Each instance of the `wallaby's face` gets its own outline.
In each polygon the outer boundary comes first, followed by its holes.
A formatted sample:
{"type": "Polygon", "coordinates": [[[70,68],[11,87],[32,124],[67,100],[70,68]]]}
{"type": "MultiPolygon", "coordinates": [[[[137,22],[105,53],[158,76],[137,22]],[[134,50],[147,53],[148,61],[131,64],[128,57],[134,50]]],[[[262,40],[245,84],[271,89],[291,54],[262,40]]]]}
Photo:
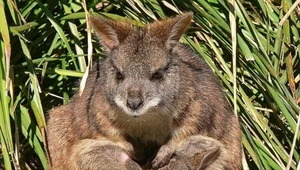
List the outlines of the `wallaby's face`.
{"type": "Polygon", "coordinates": [[[172,102],[179,94],[179,84],[180,80],[179,73],[179,68],[177,63],[178,59],[177,55],[172,53],[172,45],[176,44],[184,31],[189,25],[191,18],[191,14],[187,14],[179,17],[151,24],[142,29],[136,27],[125,23],[113,21],[102,18],[91,17],[92,25],[103,44],[108,55],[106,63],[107,70],[103,73],[106,80],[104,84],[106,93],[111,103],[113,103],[127,114],[134,117],[137,117],[152,113],[162,113],[172,107],[172,102]]]}
{"type": "Polygon", "coordinates": [[[155,109],[159,105],[162,107],[172,100],[174,96],[177,96],[179,79],[179,69],[176,63],[176,59],[172,58],[172,54],[164,49],[166,47],[158,42],[145,39],[134,34],[123,42],[124,43],[111,52],[111,70],[108,74],[109,76],[110,92],[113,97],[114,102],[128,114],[134,116],[139,116],[145,114],[147,111],[155,109]],[[127,43],[128,40],[132,41],[127,43]]]}

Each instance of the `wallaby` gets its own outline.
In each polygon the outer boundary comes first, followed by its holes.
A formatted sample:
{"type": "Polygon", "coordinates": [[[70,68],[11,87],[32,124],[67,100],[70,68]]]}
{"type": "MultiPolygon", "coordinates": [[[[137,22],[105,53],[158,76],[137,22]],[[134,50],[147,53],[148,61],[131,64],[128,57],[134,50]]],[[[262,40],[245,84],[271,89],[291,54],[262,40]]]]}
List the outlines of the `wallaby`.
{"type": "Polygon", "coordinates": [[[241,170],[241,160],[242,154],[241,137],[238,119],[233,113],[220,84],[207,64],[193,52],[191,48],[179,42],[179,40],[192,21],[192,13],[185,13],[176,17],[154,22],[142,28],[128,23],[91,15],[89,19],[92,27],[99,38],[107,57],[98,63],[98,67],[94,67],[87,80],[87,84],[82,95],[75,94],[69,104],[52,109],[49,113],[48,124],[48,143],[52,170],[86,170],[159,169],[164,170],[168,169],[221,170],[241,170]]]}

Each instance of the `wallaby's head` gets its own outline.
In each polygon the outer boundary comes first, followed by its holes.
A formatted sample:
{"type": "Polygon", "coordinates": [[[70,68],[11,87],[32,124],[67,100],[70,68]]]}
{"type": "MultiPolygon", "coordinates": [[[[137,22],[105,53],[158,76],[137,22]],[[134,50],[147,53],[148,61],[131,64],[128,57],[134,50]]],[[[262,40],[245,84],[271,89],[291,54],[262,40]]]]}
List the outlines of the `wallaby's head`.
{"type": "Polygon", "coordinates": [[[185,13],[174,18],[158,21],[141,28],[125,22],[111,20],[101,17],[91,16],[90,20],[93,28],[104,48],[107,58],[101,65],[103,71],[99,74],[102,78],[103,82],[102,86],[110,103],[123,110],[127,114],[134,117],[145,115],[149,112],[159,109],[167,110],[171,105],[173,100],[179,96],[180,70],[178,63],[178,54],[175,54],[173,48],[179,44],[179,39],[190,24],[192,17],[192,13],[185,13]]]}

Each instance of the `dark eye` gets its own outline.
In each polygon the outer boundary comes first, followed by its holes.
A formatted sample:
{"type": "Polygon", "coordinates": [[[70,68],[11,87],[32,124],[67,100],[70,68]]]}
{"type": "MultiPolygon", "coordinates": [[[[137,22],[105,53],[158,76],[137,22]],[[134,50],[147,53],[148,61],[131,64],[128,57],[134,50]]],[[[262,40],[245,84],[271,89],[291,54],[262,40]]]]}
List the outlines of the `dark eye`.
{"type": "Polygon", "coordinates": [[[153,74],[152,75],[151,79],[154,80],[159,80],[163,78],[163,70],[159,70],[157,71],[153,74]]]}
{"type": "Polygon", "coordinates": [[[116,79],[119,80],[123,80],[124,78],[123,74],[119,71],[117,71],[116,74],[116,79]]]}

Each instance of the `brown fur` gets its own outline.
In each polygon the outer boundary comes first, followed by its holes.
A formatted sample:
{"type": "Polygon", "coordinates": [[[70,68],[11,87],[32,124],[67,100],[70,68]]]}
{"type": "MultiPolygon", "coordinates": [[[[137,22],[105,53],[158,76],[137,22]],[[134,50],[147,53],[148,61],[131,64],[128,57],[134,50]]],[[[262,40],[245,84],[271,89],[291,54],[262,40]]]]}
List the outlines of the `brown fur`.
{"type": "Polygon", "coordinates": [[[94,16],[90,17],[92,25],[106,51],[108,58],[101,62],[99,71],[94,67],[89,76],[86,87],[82,96],[75,95],[69,104],[55,108],[49,112],[48,127],[48,144],[53,169],[73,170],[80,169],[137,169],[141,168],[148,169],[198,169],[217,170],[225,169],[236,170],[241,169],[241,139],[238,121],[233,114],[219,83],[205,62],[192,52],[190,48],[179,43],[179,39],[191,22],[192,14],[187,13],[177,17],[152,23],[141,29],[127,23],[115,21],[94,16]]]}

